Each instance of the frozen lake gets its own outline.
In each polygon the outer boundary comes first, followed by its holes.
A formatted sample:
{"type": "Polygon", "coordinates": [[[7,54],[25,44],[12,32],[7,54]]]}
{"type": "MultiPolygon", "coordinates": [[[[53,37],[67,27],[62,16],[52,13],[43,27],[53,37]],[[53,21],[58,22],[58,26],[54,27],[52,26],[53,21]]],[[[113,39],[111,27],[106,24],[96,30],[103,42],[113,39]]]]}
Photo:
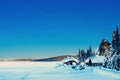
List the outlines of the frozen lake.
{"type": "Polygon", "coordinates": [[[120,80],[120,72],[118,72],[100,69],[98,68],[85,67],[87,68],[84,70],[73,70],[69,68],[61,67],[57,67],[56,69],[56,65],[60,62],[0,62],[0,80],[120,80]]]}

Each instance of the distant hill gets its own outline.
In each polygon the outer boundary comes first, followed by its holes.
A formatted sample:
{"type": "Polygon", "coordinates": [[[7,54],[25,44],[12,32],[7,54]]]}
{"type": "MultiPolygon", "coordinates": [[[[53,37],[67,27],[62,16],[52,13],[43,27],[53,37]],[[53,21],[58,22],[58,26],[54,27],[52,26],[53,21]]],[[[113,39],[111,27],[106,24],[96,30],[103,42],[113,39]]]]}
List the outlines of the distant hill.
{"type": "Polygon", "coordinates": [[[72,57],[77,58],[77,55],[61,55],[63,56],[58,56],[45,58],[32,59],[12,59],[8,60],[10,59],[6,60],[0,60],[3,61],[61,61],[65,58],[68,57],[72,57]]]}
{"type": "Polygon", "coordinates": [[[59,56],[47,58],[38,59],[34,59],[31,61],[60,61],[67,57],[72,57],[77,58],[77,56],[69,55],[61,55],[63,56],[59,56]]]}

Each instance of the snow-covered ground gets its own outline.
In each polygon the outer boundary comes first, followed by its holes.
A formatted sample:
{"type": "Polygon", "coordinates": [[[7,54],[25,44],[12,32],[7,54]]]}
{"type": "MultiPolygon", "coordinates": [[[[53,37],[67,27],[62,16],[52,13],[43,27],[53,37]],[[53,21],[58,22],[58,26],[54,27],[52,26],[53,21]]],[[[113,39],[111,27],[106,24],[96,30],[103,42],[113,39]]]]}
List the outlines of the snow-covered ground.
{"type": "Polygon", "coordinates": [[[57,64],[59,64],[59,62],[0,62],[0,80],[120,80],[120,72],[107,70],[108,69],[99,69],[99,67],[93,68],[94,67],[90,68],[92,67],[87,67],[83,70],[72,70],[71,68],[61,67],[56,67],[57,64]]]}

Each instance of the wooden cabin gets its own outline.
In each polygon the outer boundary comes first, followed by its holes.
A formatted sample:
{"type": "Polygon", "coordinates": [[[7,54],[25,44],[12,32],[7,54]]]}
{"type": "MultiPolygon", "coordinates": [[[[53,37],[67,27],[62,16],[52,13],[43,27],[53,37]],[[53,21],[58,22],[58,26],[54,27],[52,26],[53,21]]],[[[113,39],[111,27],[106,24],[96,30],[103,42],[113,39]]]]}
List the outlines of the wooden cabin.
{"type": "Polygon", "coordinates": [[[102,56],[92,56],[94,57],[90,57],[85,61],[86,65],[93,67],[95,67],[102,66],[104,61],[104,58],[106,57],[102,56]]]}

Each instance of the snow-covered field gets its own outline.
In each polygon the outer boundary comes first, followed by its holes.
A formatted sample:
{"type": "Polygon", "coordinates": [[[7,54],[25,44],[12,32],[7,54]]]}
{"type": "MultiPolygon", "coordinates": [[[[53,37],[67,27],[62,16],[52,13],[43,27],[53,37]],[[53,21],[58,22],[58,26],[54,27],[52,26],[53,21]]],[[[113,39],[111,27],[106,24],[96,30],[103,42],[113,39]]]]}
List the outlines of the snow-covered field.
{"type": "Polygon", "coordinates": [[[108,69],[100,69],[97,67],[95,68],[87,67],[83,70],[72,70],[71,68],[61,67],[56,67],[57,64],[59,64],[59,62],[0,62],[0,80],[120,80],[120,72],[107,70],[108,69]]]}

